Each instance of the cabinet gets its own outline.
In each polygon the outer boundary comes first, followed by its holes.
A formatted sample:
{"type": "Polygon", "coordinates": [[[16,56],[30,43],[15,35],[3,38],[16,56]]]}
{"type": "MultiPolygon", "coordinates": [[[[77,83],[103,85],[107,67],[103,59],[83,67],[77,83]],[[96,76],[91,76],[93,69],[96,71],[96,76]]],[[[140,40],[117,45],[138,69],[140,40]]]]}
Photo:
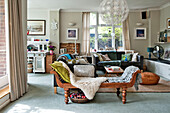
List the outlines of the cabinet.
{"type": "Polygon", "coordinates": [[[28,61],[32,60],[33,67],[33,71],[34,73],[37,72],[43,72],[44,74],[45,70],[45,62],[46,52],[28,52],[27,59],[28,61]]]}
{"type": "Polygon", "coordinates": [[[50,73],[50,72],[52,69],[50,65],[48,64],[52,64],[55,60],[56,62],[56,55],[54,54],[52,55],[46,55],[46,73],[50,73]]]}
{"type": "Polygon", "coordinates": [[[158,75],[166,80],[168,80],[166,79],[170,80],[170,64],[163,63],[159,61],[156,61],[145,59],[145,63],[147,67],[147,70],[152,72],[158,75]]]}

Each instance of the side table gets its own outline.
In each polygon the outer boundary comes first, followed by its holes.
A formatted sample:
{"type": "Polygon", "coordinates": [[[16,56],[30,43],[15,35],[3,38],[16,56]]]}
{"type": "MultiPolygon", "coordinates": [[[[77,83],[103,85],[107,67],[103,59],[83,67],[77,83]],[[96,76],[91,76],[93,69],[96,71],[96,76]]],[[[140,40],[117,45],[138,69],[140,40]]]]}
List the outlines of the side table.
{"type": "Polygon", "coordinates": [[[52,54],[54,55],[46,55],[46,73],[50,73],[50,72],[52,69],[50,65],[48,64],[52,64],[55,60],[56,62],[56,54],[52,54]]]}

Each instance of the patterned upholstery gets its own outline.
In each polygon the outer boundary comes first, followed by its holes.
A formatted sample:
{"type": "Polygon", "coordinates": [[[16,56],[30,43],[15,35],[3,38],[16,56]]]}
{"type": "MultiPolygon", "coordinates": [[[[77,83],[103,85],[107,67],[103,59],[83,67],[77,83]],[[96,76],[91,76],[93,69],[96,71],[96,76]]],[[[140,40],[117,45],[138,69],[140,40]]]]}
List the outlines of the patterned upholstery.
{"type": "Polygon", "coordinates": [[[135,73],[138,69],[139,71],[139,68],[134,66],[130,66],[128,67],[127,67],[122,75],[123,76],[117,77],[107,77],[107,81],[104,82],[106,83],[129,83],[131,81],[133,73],[135,73]]]}

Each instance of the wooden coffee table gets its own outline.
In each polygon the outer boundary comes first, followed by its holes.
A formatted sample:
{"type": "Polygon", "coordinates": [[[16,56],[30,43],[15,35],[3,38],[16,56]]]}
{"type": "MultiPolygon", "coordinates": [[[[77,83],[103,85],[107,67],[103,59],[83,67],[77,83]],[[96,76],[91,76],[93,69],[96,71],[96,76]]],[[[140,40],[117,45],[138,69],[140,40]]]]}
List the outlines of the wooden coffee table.
{"type": "Polygon", "coordinates": [[[104,66],[105,70],[106,70],[105,77],[106,77],[108,73],[110,77],[111,75],[112,74],[117,74],[115,75],[123,74],[124,70],[120,67],[116,66],[109,66],[111,67],[104,66]],[[113,70],[115,69],[113,68],[119,68],[117,69],[113,70]]]}

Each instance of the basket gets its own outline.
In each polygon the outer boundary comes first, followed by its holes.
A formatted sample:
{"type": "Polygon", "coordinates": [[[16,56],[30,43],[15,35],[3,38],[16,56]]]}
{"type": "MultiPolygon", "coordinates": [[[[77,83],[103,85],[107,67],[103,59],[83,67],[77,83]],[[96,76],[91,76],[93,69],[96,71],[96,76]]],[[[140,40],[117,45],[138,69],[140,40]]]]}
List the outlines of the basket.
{"type": "Polygon", "coordinates": [[[70,98],[70,100],[74,103],[87,103],[89,100],[87,98],[81,99],[70,98]]]}
{"type": "Polygon", "coordinates": [[[74,103],[85,103],[89,101],[90,100],[86,98],[84,94],[81,90],[78,90],[75,92],[70,93],[70,97],[69,95],[71,101],[74,103]]]}

